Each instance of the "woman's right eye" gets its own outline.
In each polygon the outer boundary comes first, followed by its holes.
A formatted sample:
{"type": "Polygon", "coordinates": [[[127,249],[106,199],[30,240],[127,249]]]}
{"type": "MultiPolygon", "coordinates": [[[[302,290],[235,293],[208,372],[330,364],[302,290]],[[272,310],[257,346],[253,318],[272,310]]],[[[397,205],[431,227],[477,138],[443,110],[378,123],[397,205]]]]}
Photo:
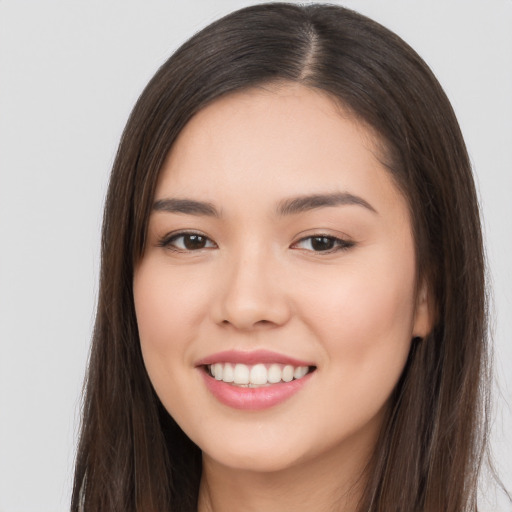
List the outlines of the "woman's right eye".
{"type": "Polygon", "coordinates": [[[217,247],[215,243],[207,237],[198,233],[183,233],[183,232],[164,237],[158,245],[162,247],[177,251],[183,251],[183,252],[214,248],[217,247]]]}

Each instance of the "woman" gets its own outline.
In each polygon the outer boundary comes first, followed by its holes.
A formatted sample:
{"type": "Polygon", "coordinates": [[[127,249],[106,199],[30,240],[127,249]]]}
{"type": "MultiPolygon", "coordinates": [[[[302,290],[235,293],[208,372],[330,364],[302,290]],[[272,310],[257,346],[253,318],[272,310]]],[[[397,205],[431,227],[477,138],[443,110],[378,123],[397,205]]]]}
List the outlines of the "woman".
{"type": "Polygon", "coordinates": [[[477,201],[465,146],[449,102],[427,66],[403,41],[376,23],[339,6],[271,4],[242,9],[214,23],[189,40],[162,66],[140,97],[126,126],[112,173],[104,220],[100,296],[88,376],[72,510],[216,511],[221,510],[463,511],[476,509],[476,484],[486,436],[486,315],[483,254],[477,201]]]}

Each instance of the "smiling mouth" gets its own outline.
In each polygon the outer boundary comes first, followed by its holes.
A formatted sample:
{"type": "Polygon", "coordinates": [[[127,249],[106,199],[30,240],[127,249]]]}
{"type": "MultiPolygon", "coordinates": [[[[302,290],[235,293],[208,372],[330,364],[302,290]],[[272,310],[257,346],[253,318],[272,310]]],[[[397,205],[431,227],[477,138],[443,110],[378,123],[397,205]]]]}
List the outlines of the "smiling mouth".
{"type": "Polygon", "coordinates": [[[301,379],[316,369],[314,366],[296,366],[280,364],[266,364],[260,363],[253,365],[226,363],[218,363],[206,365],[204,367],[208,375],[218,381],[230,384],[236,387],[242,387],[255,388],[275,385],[281,383],[287,383],[292,381],[301,379]]]}

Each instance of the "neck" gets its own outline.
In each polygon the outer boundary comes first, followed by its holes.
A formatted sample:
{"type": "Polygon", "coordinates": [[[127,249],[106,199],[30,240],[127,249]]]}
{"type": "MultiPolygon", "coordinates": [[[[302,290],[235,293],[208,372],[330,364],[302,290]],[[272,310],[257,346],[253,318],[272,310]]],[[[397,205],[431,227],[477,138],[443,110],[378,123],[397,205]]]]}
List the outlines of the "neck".
{"type": "Polygon", "coordinates": [[[307,465],[300,464],[280,470],[265,473],[224,466],[211,459],[207,455],[203,455],[203,471],[199,495],[198,512],[279,512],[284,510],[326,512],[355,512],[365,483],[364,468],[370,453],[363,453],[355,447],[351,447],[352,453],[345,453],[342,459],[336,450],[308,461],[307,465]]]}

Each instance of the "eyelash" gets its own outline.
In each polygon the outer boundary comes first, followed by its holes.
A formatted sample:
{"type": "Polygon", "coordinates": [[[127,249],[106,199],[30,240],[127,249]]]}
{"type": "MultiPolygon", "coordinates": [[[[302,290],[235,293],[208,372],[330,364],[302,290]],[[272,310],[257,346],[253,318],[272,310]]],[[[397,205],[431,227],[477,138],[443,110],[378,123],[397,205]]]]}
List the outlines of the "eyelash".
{"type": "MultiPolygon", "coordinates": [[[[217,248],[217,245],[211,239],[201,233],[195,232],[178,232],[180,233],[168,234],[158,241],[158,246],[177,252],[185,253],[189,252],[193,252],[205,249],[217,248]],[[172,244],[182,238],[184,243],[181,245],[186,245],[185,237],[198,237],[205,245],[197,248],[177,247],[172,244]]],[[[356,244],[352,241],[344,240],[334,236],[325,234],[314,234],[300,239],[292,244],[291,248],[321,254],[331,254],[336,252],[348,250],[356,244]],[[327,243],[332,246],[324,250],[314,250],[313,245],[315,240],[321,243],[327,243]],[[298,245],[306,241],[310,242],[311,249],[299,248],[298,245]]]]}
{"type": "Polygon", "coordinates": [[[209,238],[201,233],[197,232],[188,231],[186,232],[180,232],[166,235],[158,241],[158,246],[177,252],[193,252],[198,250],[205,249],[215,248],[216,244],[209,238]],[[214,246],[206,247],[201,247],[194,249],[189,249],[185,247],[181,248],[175,246],[172,244],[181,238],[185,240],[185,237],[196,237],[200,238],[204,240],[206,244],[209,242],[214,246]]]}
{"type": "Polygon", "coordinates": [[[319,241],[327,241],[333,246],[325,250],[314,251],[313,249],[302,249],[310,251],[320,254],[331,254],[336,252],[348,250],[356,244],[351,241],[345,240],[331,235],[325,234],[314,234],[300,239],[291,246],[294,247],[303,242],[308,241],[312,248],[313,246],[314,240],[319,241]]]}

